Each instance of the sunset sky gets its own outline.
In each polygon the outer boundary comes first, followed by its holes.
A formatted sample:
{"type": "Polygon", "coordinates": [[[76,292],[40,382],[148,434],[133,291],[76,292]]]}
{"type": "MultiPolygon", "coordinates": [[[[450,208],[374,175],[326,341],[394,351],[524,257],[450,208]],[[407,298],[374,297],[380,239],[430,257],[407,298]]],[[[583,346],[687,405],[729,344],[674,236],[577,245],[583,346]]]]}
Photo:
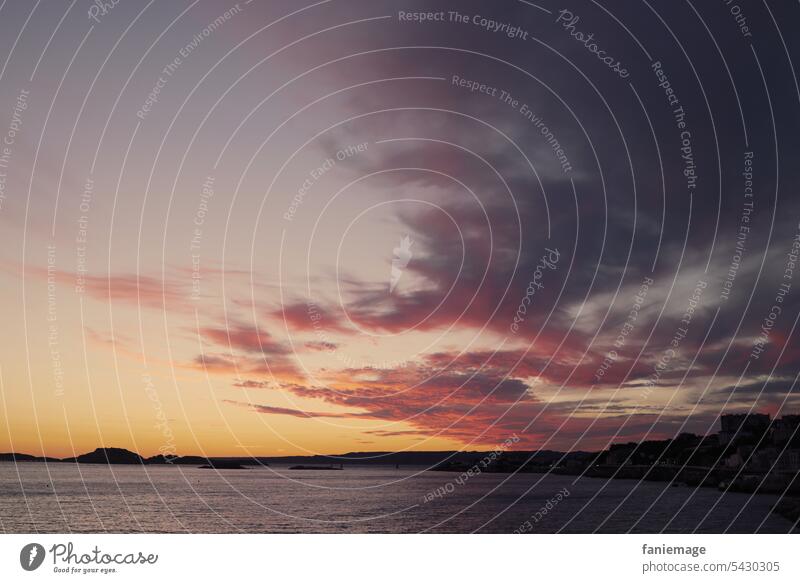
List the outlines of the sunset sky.
{"type": "Polygon", "coordinates": [[[800,230],[800,91],[791,61],[800,56],[795,32],[780,24],[799,17],[796,3],[747,4],[747,32],[723,3],[597,3],[576,0],[568,9],[551,1],[457,2],[395,1],[121,2],[101,15],[90,2],[15,2],[0,7],[0,109],[0,293],[4,340],[0,354],[0,450],[66,457],[107,445],[153,454],[276,455],[404,450],[491,449],[516,434],[519,449],[596,450],[615,442],[716,431],[721,412],[798,413],[800,267],[795,266],[800,230]],[[420,22],[405,15],[421,12],[443,15],[420,22]]]}

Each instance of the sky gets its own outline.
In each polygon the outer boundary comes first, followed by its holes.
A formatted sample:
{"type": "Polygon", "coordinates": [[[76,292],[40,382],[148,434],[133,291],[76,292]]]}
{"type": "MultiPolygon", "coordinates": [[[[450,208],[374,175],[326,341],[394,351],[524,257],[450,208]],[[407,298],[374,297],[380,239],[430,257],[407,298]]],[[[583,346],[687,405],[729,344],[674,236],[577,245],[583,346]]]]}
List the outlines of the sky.
{"type": "Polygon", "coordinates": [[[0,301],[5,338],[0,354],[0,450],[65,457],[112,445],[143,453],[262,456],[370,451],[494,449],[513,437],[516,449],[600,450],[612,443],[716,432],[721,414],[737,412],[797,413],[800,199],[797,195],[800,95],[794,64],[799,50],[791,31],[800,14],[796,3],[592,2],[331,0],[305,4],[286,0],[145,2],[123,0],[116,4],[8,1],[0,9],[0,301]]]}

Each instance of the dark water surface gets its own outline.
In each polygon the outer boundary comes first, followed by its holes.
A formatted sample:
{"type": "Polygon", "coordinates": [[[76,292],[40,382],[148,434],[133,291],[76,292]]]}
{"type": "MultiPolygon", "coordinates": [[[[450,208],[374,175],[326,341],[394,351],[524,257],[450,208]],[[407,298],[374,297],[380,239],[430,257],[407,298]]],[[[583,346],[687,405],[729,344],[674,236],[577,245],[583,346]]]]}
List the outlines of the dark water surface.
{"type": "Polygon", "coordinates": [[[403,468],[347,468],[341,471],[293,471],[280,467],[217,471],[190,467],[84,465],[86,464],[0,463],[0,529],[4,532],[188,532],[218,533],[237,532],[266,533],[319,532],[512,532],[528,522],[530,532],[720,532],[788,532],[793,524],[770,511],[777,496],[724,493],[715,490],[669,487],[666,483],[592,479],[538,474],[481,474],[457,484],[458,474],[403,468]]]}

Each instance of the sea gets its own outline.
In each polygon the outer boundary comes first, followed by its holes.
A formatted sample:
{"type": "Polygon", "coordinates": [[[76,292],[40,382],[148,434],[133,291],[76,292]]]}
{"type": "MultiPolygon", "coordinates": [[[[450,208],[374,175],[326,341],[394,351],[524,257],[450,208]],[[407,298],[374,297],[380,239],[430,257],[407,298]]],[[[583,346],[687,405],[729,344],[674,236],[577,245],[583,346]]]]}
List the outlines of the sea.
{"type": "Polygon", "coordinates": [[[112,466],[68,463],[4,462],[0,464],[0,533],[318,533],[693,533],[791,533],[794,523],[771,511],[778,496],[755,495],[632,480],[610,480],[546,474],[511,474],[477,473],[473,476],[408,467],[346,467],[342,470],[295,470],[279,466],[234,470],[203,469],[190,466],[112,466]]]}

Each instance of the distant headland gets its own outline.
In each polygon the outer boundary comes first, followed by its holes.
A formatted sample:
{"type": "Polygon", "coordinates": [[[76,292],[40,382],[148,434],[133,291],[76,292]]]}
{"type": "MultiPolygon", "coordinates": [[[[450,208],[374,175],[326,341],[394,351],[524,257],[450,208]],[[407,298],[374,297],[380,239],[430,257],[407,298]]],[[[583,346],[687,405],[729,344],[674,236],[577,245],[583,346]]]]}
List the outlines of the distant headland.
{"type": "Polygon", "coordinates": [[[205,466],[217,469],[235,469],[235,466],[264,466],[275,464],[290,466],[289,469],[306,470],[320,470],[341,469],[349,465],[410,466],[426,466],[434,468],[449,460],[464,463],[475,461],[484,456],[486,452],[478,451],[422,451],[400,452],[352,452],[334,455],[252,457],[223,456],[217,457],[164,455],[145,457],[127,449],[112,447],[98,448],[91,452],[68,458],[40,457],[22,453],[0,453],[0,462],[37,462],[127,465],[182,465],[205,466]]]}
{"type": "Polygon", "coordinates": [[[28,462],[147,465],[190,465],[213,469],[243,469],[249,466],[287,465],[291,470],[317,470],[342,469],[348,466],[420,466],[437,471],[484,473],[550,473],[602,478],[615,478],[670,482],[674,485],[714,487],[737,491],[800,494],[800,419],[800,415],[786,415],[772,420],[766,413],[722,414],[719,433],[700,436],[684,432],[671,439],[612,444],[608,449],[597,452],[520,451],[501,448],[493,451],[417,451],[395,452],[352,452],[339,455],[257,457],[215,457],[160,455],[147,458],[126,449],[111,447],[98,448],[91,452],[64,459],[40,457],[19,453],[0,453],[0,462],[28,462]]]}
{"type": "Polygon", "coordinates": [[[98,448],[91,452],[72,457],[64,458],[40,457],[19,453],[0,453],[0,462],[36,462],[71,463],[124,465],[203,465],[220,469],[233,469],[231,465],[238,465],[238,458],[212,458],[197,456],[158,455],[147,458],[126,449],[113,447],[98,448]]]}

